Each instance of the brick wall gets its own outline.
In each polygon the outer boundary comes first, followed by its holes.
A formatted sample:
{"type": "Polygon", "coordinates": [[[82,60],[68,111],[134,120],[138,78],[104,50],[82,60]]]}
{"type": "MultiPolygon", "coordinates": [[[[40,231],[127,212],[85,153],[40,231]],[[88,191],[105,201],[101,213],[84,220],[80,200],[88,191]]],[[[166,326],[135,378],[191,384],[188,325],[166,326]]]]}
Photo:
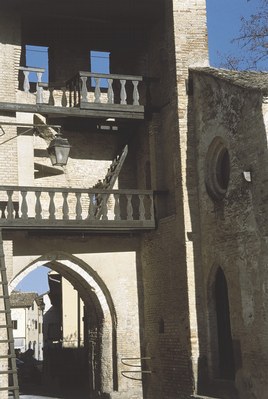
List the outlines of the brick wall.
{"type": "Polygon", "coordinates": [[[152,98],[157,101],[154,105],[160,108],[160,115],[153,115],[149,130],[150,151],[148,157],[152,165],[152,179],[154,189],[169,190],[157,200],[157,208],[160,218],[157,231],[146,235],[143,240],[141,260],[143,265],[144,303],[145,326],[143,346],[144,353],[153,357],[152,366],[156,373],[146,379],[145,388],[145,398],[173,399],[189,395],[194,392],[197,383],[198,337],[196,314],[194,262],[196,255],[191,241],[193,233],[192,217],[199,217],[191,214],[188,195],[196,194],[195,177],[195,168],[189,169],[188,158],[194,147],[188,128],[189,107],[185,84],[188,77],[188,68],[192,63],[207,64],[207,46],[205,1],[192,1],[184,2],[174,1],[165,3],[165,19],[151,33],[149,47],[149,57],[150,75],[160,77],[159,85],[154,85],[152,98]],[[164,332],[159,328],[164,323],[164,332]]]}

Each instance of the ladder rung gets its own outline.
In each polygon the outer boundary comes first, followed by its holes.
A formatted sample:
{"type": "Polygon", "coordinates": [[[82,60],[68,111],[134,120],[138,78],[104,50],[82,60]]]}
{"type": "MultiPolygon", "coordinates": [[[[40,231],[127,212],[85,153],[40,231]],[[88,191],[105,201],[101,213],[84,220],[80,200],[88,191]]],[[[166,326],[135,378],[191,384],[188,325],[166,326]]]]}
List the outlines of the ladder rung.
{"type": "Polygon", "coordinates": [[[9,340],[0,340],[0,344],[3,343],[14,343],[14,340],[7,339],[9,340]]]}
{"type": "Polygon", "coordinates": [[[19,390],[19,386],[11,386],[7,387],[0,387],[0,391],[12,391],[19,390]]]}
{"type": "Polygon", "coordinates": [[[15,374],[18,372],[15,370],[6,370],[4,371],[0,371],[0,375],[7,374],[15,374]]]}
{"type": "Polygon", "coordinates": [[[8,285],[8,282],[6,282],[0,281],[0,285],[8,285]]]}
{"type": "Polygon", "coordinates": [[[1,294],[0,299],[9,299],[9,296],[7,295],[2,295],[1,294]]]}
{"type": "Polygon", "coordinates": [[[16,357],[15,353],[14,355],[10,354],[6,354],[8,355],[0,355],[0,359],[7,359],[16,358],[16,357]]]}
{"type": "Polygon", "coordinates": [[[10,314],[12,312],[9,310],[0,310],[0,314],[5,314],[3,313],[7,314],[10,314]]]}
{"type": "Polygon", "coordinates": [[[6,329],[10,328],[14,328],[13,327],[12,325],[0,325],[0,328],[8,328],[6,329]]]}

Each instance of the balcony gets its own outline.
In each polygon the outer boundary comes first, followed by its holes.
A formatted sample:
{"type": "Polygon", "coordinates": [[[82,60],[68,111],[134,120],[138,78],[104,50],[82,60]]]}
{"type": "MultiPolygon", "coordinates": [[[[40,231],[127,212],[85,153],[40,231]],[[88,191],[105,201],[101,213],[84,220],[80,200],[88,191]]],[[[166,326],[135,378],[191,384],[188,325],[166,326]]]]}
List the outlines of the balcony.
{"type": "Polygon", "coordinates": [[[42,76],[44,72],[43,68],[23,67],[19,67],[23,74],[22,90],[17,93],[17,103],[0,102],[0,110],[37,113],[58,117],[69,117],[77,116],[82,117],[109,118],[144,119],[144,110],[146,105],[145,96],[146,90],[144,78],[140,76],[136,76],[108,74],[104,74],[85,72],[79,72],[72,78],[66,82],[49,83],[42,83],[42,76]],[[32,72],[37,74],[37,83],[33,84],[29,82],[29,74],[32,72]]]}
{"type": "Polygon", "coordinates": [[[137,230],[155,229],[153,192],[149,190],[106,190],[94,188],[85,190],[81,189],[25,187],[5,186],[0,186],[0,228],[13,229],[65,229],[93,231],[107,231],[114,232],[118,231],[127,232],[137,230]]]}

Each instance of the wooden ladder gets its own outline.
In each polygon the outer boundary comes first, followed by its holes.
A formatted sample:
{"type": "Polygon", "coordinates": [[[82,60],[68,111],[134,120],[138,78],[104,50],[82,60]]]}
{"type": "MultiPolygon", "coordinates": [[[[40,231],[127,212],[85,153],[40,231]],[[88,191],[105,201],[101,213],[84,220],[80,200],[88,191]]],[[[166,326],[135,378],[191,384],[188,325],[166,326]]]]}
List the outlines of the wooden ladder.
{"type": "MultiPolygon", "coordinates": [[[[102,182],[96,184],[94,187],[98,187],[105,190],[111,190],[113,187],[118,177],[126,157],[128,152],[128,145],[125,145],[120,155],[117,155],[110,166],[105,177],[102,182]]],[[[105,195],[105,196],[100,194],[96,196],[97,208],[96,206],[95,217],[96,219],[100,219],[103,213],[103,209],[104,205],[106,208],[109,197],[109,196],[105,195]]]]}
{"type": "Polygon", "coordinates": [[[10,299],[9,295],[4,252],[2,236],[2,232],[0,229],[0,301],[1,305],[0,310],[0,317],[4,316],[5,321],[0,323],[0,346],[6,345],[6,349],[0,351],[0,379],[5,375],[7,376],[8,382],[5,387],[0,382],[0,394],[5,391],[8,395],[11,391],[14,399],[19,399],[19,391],[17,370],[16,363],[16,358],[14,346],[13,332],[11,316],[10,299]]]}

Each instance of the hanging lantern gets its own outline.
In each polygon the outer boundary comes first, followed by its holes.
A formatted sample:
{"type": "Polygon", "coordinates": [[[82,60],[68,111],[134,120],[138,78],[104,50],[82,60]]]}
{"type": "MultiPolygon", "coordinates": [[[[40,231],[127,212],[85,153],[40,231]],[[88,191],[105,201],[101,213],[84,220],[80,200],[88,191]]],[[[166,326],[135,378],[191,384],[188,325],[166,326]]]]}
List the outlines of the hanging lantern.
{"type": "Polygon", "coordinates": [[[56,134],[55,138],[51,141],[47,150],[53,166],[65,166],[67,163],[70,150],[71,147],[67,139],[58,134],[56,134]]]}

